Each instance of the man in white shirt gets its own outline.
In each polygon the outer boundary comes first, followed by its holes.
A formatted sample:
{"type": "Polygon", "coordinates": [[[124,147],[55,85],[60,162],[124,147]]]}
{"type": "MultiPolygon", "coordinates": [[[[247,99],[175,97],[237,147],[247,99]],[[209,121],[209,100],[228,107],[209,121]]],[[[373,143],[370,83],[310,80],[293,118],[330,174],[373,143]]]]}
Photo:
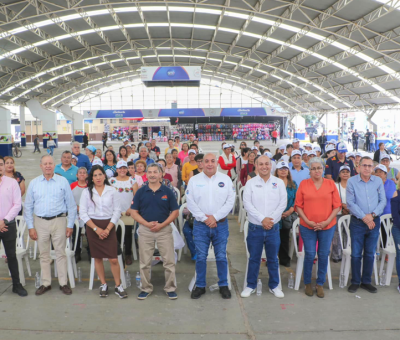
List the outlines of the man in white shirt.
{"type": "Polygon", "coordinates": [[[233,207],[235,199],[235,191],[231,180],[228,176],[217,171],[217,159],[214,153],[209,153],[205,155],[203,162],[203,172],[193,177],[189,180],[188,187],[186,191],[187,205],[188,209],[195,218],[193,230],[194,241],[197,253],[196,268],[196,284],[191,295],[191,299],[199,299],[206,291],[206,277],[207,259],[210,242],[214,248],[219,280],[218,284],[221,296],[225,299],[231,299],[231,294],[228,287],[227,269],[228,264],[226,253],[229,231],[228,221],[227,217],[233,207]]]}
{"type": "MultiPolygon", "coordinates": [[[[247,286],[240,295],[243,297],[248,297],[255,292],[263,249],[265,247],[269,277],[269,291],[279,298],[283,298],[284,294],[279,288],[279,267],[278,254],[280,243],[279,221],[287,205],[287,194],[284,182],[280,179],[271,175],[271,160],[266,156],[261,156],[256,161],[259,174],[247,182],[245,188],[243,197],[244,207],[247,212],[249,224],[247,240],[247,247],[250,254],[247,277],[247,286]]],[[[282,163],[287,167],[287,163],[278,161],[278,169],[282,163]]]]}

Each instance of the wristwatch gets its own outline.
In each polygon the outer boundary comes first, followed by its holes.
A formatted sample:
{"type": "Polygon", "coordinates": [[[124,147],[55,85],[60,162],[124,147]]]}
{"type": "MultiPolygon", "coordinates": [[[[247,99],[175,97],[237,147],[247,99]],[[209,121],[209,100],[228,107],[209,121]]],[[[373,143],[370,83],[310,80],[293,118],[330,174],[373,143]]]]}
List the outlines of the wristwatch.
{"type": "Polygon", "coordinates": [[[373,212],[372,214],[371,214],[374,219],[378,216],[373,212]]]}
{"type": "Polygon", "coordinates": [[[94,230],[93,231],[97,232],[95,231],[97,231],[97,227],[96,227],[92,229],[94,230]]]}
{"type": "Polygon", "coordinates": [[[3,219],[4,223],[7,225],[9,222],[7,219],[3,219]]]}

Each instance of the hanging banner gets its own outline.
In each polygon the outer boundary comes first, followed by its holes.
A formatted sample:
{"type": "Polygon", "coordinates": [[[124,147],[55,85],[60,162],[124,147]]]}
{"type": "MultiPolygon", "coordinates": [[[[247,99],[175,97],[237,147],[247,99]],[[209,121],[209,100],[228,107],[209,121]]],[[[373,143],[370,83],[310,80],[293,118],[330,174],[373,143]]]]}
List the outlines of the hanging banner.
{"type": "Polygon", "coordinates": [[[134,110],[130,109],[128,110],[98,110],[84,111],[84,118],[91,118],[89,119],[95,118],[99,119],[110,118],[143,118],[143,114],[141,110],[134,110]]]}
{"type": "Polygon", "coordinates": [[[225,108],[221,110],[220,115],[221,116],[237,117],[250,116],[267,116],[267,112],[264,108],[258,107],[260,108],[225,108]]]}
{"type": "Polygon", "coordinates": [[[193,108],[188,109],[163,109],[159,110],[158,117],[204,117],[205,113],[203,109],[199,108],[193,108]]]}

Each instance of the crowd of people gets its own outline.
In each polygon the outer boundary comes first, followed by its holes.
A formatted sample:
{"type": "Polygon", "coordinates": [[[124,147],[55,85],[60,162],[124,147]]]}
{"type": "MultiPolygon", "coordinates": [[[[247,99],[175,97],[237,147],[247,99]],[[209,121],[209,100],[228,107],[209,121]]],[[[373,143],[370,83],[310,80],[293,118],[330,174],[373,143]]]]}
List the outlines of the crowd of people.
{"type": "MultiPolygon", "coordinates": [[[[50,248],[55,249],[59,288],[66,296],[73,293],[67,282],[67,262],[65,250],[67,238],[78,238],[75,253],[77,263],[82,260],[81,232],[74,227],[76,219],[86,232],[88,259],[94,259],[95,268],[100,281],[99,296],[106,297],[109,293],[103,262],[106,257],[109,261],[114,281],[114,292],[120,299],[129,296],[121,282],[118,255],[123,253],[126,266],[132,264],[132,244],[137,241],[142,285],[138,299],[145,300],[153,291],[150,277],[151,265],[156,245],[165,269],[165,292],[170,300],[177,299],[175,272],[175,254],[173,232],[173,223],[179,216],[179,203],[184,195],[188,206],[184,211],[183,233],[196,269],[196,282],[190,298],[197,299],[206,292],[206,273],[208,252],[211,243],[214,249],[219,280],[219,291],[223,299],[231,298],[228,282],[228,264],[226,251],[229,235],[228,217],[236,201],[236,183],[243,188],[243,203],[248,222],[247,247],[250,255],[246,280],[248,284],[241,293],[241,297],[249,297],[256,289],[262,253],[265,247],[269,277],[268,290],[279,299],[285,296],[279,285],[279,265],[290,267],[289,236],[294,220],[300,219],[298,247],[305,251],[304,270],[305,295],[324,298],[324,285],[330,253],[334,262],[341,261],[341,244],[338,231],[338,219],[344,215],[350,215],[351,261],[352,279],[348,291],[354,293],[359,287],[376,294],[377,290],[371,283],[372,269],[381,226],[380,215],[393,214],[392,234],[396,244],[400,244],[400,195],[397,187],[399,171],[391,166],[391,156],[383,149],[378,150],[379,162],[358,152],[348,152],[346,143],[330,140],[323,148],[307,143],[301,147],[298,139],[278,147],[274,152],[261,146],[257,139],[251,146],[242,141],[238,150],[231,144],[223,142],[218,153],[203,153],[193,136],[182,144],[178,136],[168,140],[168,146],[162,154],[155,140],[132,145],[126,138],[116,152],[111,145],[103,144],[104,151],[88,144],[83,154],[79,143],[73,142],[71,151],[63,151],[59,161],[47,153],[40,160],[41,175],[32,180],[26,190],[24,177],[15,168],[14,160],[10,157],[0,157],[0,194],[4,203],[0,208],[0,238],[3,242],[13,283],[13,292],[25,297],[28,293],[20,283],[15,251],[16,229],[15,216],[23,214],[31,239],[37,242],[40,253],[41,283],[35,294],[42,295],[51,289],[50,248]],[[318,265],[316,288],[311,286],[311,271],[317,255],[318,265]],[[125,223],[124,244],[121,244],[121,230],[117,228],[119,219],[125,223]],[[26,194],[23,210],[21,198],[26,194]]],[[[397,252],[396,269],[400,276],[400,248],[397,252]]],[[[382,229],[382,239],[386,242],[387,236],[382,229]]]]}

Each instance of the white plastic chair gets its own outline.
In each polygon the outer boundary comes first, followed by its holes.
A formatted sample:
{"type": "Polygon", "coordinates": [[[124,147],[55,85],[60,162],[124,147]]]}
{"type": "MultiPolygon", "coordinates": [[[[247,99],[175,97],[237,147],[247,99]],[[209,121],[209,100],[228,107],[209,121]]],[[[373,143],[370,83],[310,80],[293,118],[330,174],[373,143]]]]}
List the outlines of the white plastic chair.
{"type": "Polygon", "coordinates": [[[137,223],[135,220],[133,224],[132,235],[132,252],[134,260],[137,261],[138,259],[138,251],[137,251],[135,235],[136,235],[137,223]]]}
{"type": "MultiPolygon", "coordinates": [[[[124,289],[126,289],[126,283],[124,269],[122,254],[118,255],[118,260],[120,267],[120,279],[124,289]]],[[[90,275],[89,284],[89,289],[91,290],[93,289],[94,277],[95,267],[94,258],[92,258],[91,261],[90,275]]],[[[125,225],[120,219],[115,227],[117,232],[118,228],[121,228],[121,248],[124,243],[125,231],[125,225]]]]}
{"type": "Polygon", "coordinates": [[[181,200],[180,193],[179,189],[175,187],[173,187],[173,188],[177,195],[177,202],[179,206],[181,200]]]}
{"type": "Polygon", "coordinates": [[[338,231],[339,235],[340,243],[342,247],[342,260],[341,264],[340,273],[345,275],[344,285],[347,286],[351,265],[351,244],[350,231],[349,227],[350,223],[351,215],[346,215],[341,217],[338,221],[338,231]],[[344,244],[343,237],[343,233],[342,235],[343,229],[347,236],[346,244],[344,244]]]}
{"type": "Polygon", "coordinates": [[[187,203],[183,203],[185,204],[182,204],[179,210],[178,223],[179,230],[181,235],[185,242],[185,247],[178,250],[178,261],[182,260],[181,259],[182,251],[184,251],[185,256],[187,253],[187,246],[185,237],[183,231],[184,224],[185,222],[183,218],[183,210],[187,207],[187,203]]]}
{"type": "MultiPolygon", "coordinates": [[[[76,231],[76,235],[74,244],[72,246],[72,236],[66,240],[66,246],[65,251],[67,259],[67,268],[68,276],[71,288],[75,288],[75,278],[77,278],[77,269],[75,257],[75,251],[79,234],[79,222],[77,219],[74,224],[74,227],[76,231]]],[[[58,277],[57,270],[56,260],[57,258],[56,253],[53,248],[50,252],[51,259],[54,260],[54,267],[55,277],[58,277]]]]}
{"type": "Polygon", "coordinates": [[[380,220],[385,230],[387,236],[386,243],[387,244],[383,244],[382,234],[380,237],[380,242],[382,246],[382,251],[381,249],[382,257],[381,263],[380,265],[379,276],[382,276],[383,271],[385,263],[385,258],[387,254],[388,260],[386,271],[386,280],[385,285],[390,287],[391,279],[395,262],[396,254],[395,244],[392,233],[392,228],[393,224],[391,221],[391,214],[386,214],[381,216],[380,220]]]}
{"type": "Polygon", "coordinates": [[[296,269],[295,286],[294,290],[299,290],[300,283],[303,270],[305,253],[304,250],[304,246],[302,250],[303,251],[299,251],[297,243],[297,236],[299,232],[300,219],[298,218],[294,221],[292,229],[292,239],[297,259],[296,269]]]}
{"type": "Polygon", "coordinates": [[[187,203],[186,202],[186,195],[185,195],[181,197],[181,204],[187,203]]]}
{"type": "Polygon", "coordinates": [[[25,276],[23,266],[23,259],[25,259],[26,266],[29,276],[32,276],[31,271],[29,260],[29,257],[27,253],[27,247],[23,239],[26,227],[26,223],[22,215],[15,218],[16,224],[17,235],[16,244],[16,257],[17,257],[20,281],[24,287],[26,283],[25,280],[25,276]]]}
{"type": "MultiPolygon", "coordinates": [[[[246,244],[246,248],[247,262],[245,274],[244,278],[243,291],[247,286],[247,278],[249,262],[250,254],[248,250],[247,241],[244,243],[246,244]]],[[[244,225],[244,234],[245,240],[247,239],[248,231],[248,227],[249,223],[247,220],[244,225]]],[[[279,282],[278,288],[282,291],[281,277],[279,268],[279,264],[278,266],[279,282]]],[[[267,258],[266,255],[265,248],[263,245],[263,252],[262,250],[261,260],[267,258]]]]}
{"type": "Polygon", "coordinates": [[[240,214],[240,211],[239,192],[242,186],[242,184],[238,178],[237,177],[237,182],[234,184],[236,185],[235,200],[232,212],[232,215],[234,215],[236,211],[236,204],[238,204],[238,209],[240,214]]]}
{"type": "Polygon", "coordinates": [[[240,213],[239,218],[240,228],[240,232],[243,232],[245,222],[247,218],[247,213],[245,209],[244,208],[243,199],[243,195],[245,187],[242,187],[239,192],[239,205],[240,213]]]}
{"type": "MultiPolygon", "coordinates": [[[[216,261],[214,250],[213,246],[210,243],[210,245],[207,258],[207,262],[216,261]]],[[[188,287],[189,291],[191,292],[193,289],[195,285],[197,277],[197,274],[195,270],[195,274],[190,283],[188,287]]],[[[231,280],[229,268],[229,264],[227,267],[227,273],[228,287],[230,291],[232,287],[231,284],[231,280]]]]}

